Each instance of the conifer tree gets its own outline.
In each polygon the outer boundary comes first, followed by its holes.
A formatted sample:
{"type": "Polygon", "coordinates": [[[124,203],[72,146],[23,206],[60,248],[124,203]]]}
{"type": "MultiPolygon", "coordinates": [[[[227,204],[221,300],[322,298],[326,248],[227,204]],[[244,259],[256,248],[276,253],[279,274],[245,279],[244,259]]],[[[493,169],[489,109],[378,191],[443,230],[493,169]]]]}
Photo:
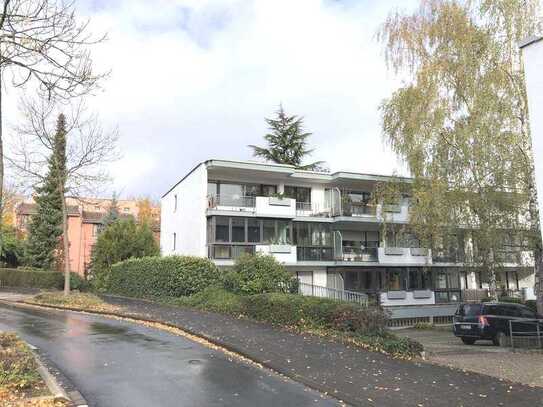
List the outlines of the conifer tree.
{"type": "Polygon", "coordinates": [[[275,118],[266,118],[265,120],[269,127],[270,133],[266,134],[264,138],[268,143],[268,147],[261,147],[253,145],[248,146],[253,149],[253,155],[275,163],[292,165],[299,169],[324,171],[323,166],[324,162],[320,161],[309,164],[302,164],[304,158],[314,151],[307,148],[307,140],[312,133],[305,132],[303,128],[303,118],[295,115],[289,116],[285,112],[281,104],[275,118]]]}
{"type": "Polygon", "coordinates": [[[26,256],[26,261],[30,266],[42,268],[52,268],[56,258],[61,249],[59,244],[60,238],[63,233],[63,204],[64,186],[66,178],[66,130],[64,115],[60,114],[58,118],[56,131],[53,141],[53,150],[48,162],[48,171],[42,184],[36,188],[35,200],[37,207],[37,213],[31,218],[26,256]]]}
{"type": "Polygon", "coordinates": [[[118,220],[120,216],[119,213],[118,202],[116,193],[114,192],[109,206],[107,214],[103,217],[102,222],[103,227],[106,227],[118,220]]]}

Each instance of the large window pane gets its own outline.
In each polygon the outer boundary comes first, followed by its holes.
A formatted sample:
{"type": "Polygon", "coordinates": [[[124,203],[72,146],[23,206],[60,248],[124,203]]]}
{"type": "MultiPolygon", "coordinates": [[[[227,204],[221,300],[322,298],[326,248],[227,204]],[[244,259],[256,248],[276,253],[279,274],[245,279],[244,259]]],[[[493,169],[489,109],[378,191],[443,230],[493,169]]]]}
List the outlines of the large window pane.
{"type": "Polygon", "coordinates": [[[264,220],[263,223],[263,241],[266,243],[270,243],[274,242],[275,236],[275,221],[271,220],[264,220]]]}
{"type": "Polygon", "coordinates": [[[274,185],[262,185],[262,190],[261,192],[262,196],[269,197],[274,195],[277,191],[277,187],[274,185]]]}
{"type": "Polygon", "coordinates": [[[257,243],[255,242],[260,242],[260,221],[258,220],[249,218],[248,221],[248,242],[257,243]]]}
{"type": "Polygon", "coordinates": [[[246,241],[245,234],[245,219],[243,218],[232,218],[232,242],[244,242],[246,241]]]}
{"type": "Polygon", "coordinates": [[[208,185],[207,192],[209,196],[214,196],[218,195],[218,190],[217,183],[215,182],[208,182],[208,185]]]}
{"type": "Polygon", "coordinates": [[[241,199],[244,194],[243,186],[238,184],[229,184],[221,183],[220,188],[221,204],[227,206],[239,206],[242,200],[241,199]]]}
{"type": "Polygon", "coordinates": [[[286,197],[294,199],[298,202],[307,203],[311,203],[311,188],[303,187],[285,186],[284,190],[284,194],[286,197]]]}
{"type": "Polygon", "coordinates": [[[277,239],[276,239],[278,244],[289,244],[291,243],[290,234],[290,222],[288,221],[277,221],[278,231],[277,239]]]}
{"type": "Polygon", "coordinates": [[[387,270],[388,272],[388,290],[392,291],[397,290],[406,290],[406,270],[399,268],[392,268],[387,270]]]}
{"type": "Polygon", "coordinates": [[[229,229],[229,218],[227,217],[217,217],[216,219],[215,234],[215,241],[218,242],[230,242],[229,229]]]}
{"type": "Polygon", "coordinates": [[[260,189],[260,185],[256,184],[248,184],[244,185],[244,194],[245,196],[256,197],[258,194],[259,196],[260,189]]]}

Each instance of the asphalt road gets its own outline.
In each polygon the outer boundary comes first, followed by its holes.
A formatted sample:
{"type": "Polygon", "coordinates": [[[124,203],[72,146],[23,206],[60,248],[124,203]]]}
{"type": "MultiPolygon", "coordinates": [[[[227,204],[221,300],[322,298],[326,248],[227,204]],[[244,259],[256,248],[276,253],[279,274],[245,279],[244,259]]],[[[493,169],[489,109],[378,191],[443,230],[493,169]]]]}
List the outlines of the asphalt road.
{"type": "Polygon", "coordinates": [[[270,372],[234,359],[221,352],[167,332],[127,322],[70,312],[27,309],[17,308],[0,304],[0,331],[15,331],[28,342],[37,347],[64,373],[86,399],[90,406],[112,407],[163,406],[282,406],[335,406],[339,403],[295,382],[283,378],[270,372]]]}

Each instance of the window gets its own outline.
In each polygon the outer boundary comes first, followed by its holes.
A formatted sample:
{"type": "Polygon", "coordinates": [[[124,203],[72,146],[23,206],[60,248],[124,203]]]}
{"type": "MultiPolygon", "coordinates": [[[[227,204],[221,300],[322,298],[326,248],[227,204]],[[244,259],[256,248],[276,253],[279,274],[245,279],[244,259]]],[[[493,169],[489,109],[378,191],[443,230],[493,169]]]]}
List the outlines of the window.
{"type": "Polygon", "coordinates": [[[247,226],[247,231],[248,237],[247,241],[252,243],[256,243],[260,242],[261,238],[260,233],[260,221],[255,219],[249,218],[247,221],[248,225],[247,226]]]}
{"type": "Polygon", "coordinates": [[[274,241],[275,237],[275,221],[271,220],[263,220],[263,241],[266,243],[271,243],[274,241]]]}
{"type": "Polygon", "coordinates": [[[296,202],[307,203],[311,203],[311,188],[305,187],[284,186],[284,195],[289,198],[295,199],[296,202]]]}
{"type": "Polygon", "coordinates": [[[216,219],[215,232],[215,241],[218,242],[230,242],[229,223],[229,218],[227,217],[217,217],[216,219]]]}
{"type": "Polygon", "coordinates": [[[217,181],[209,181],[208,183],[207,190],[208,196],[216,196],[220,195],[224,199],[239,199],[242,197],[271,196],[277,192],[277,186],[274,185],[234,183],[217,181]]]}
{"type": "Polygon", "coordinates": [[[283,244],[291,244],[291,223],[288,221],[277,221],[277,229],[276,242],[274,243],[283,244]]]}
{"type": "Polygon", "coordinates": [[[232,225],[232,242],[244,242],[246,241],[245,236],[245,218],[233,218],[231,219],[232,225]]]}
{"type": "Polygon", "coordinates": [[[177,250],[176,249],[176,234],[174,231],[173,236],[173,251],[177,250]]]}
{"type": "Polygon", "coordinates": [[[296,222],[294,225],[294,233],[293,231],[294,243],[298,246],[306,246],[304,247],[314,246],[321,247],[332,246],[332,232],[329,224],[325,224],[306,222],[296,222]]]}
{"type": "Polygon", "coordinates": [[[174,195],[174,212],[177,211],[178,202],[178,198],[177,195],[178,194],[174,195]]]}
{"type": "Polygon", "coordinates": [[[387,270],[388,282],[388,291],[402,290],[406,290],[406,276],[407,278],[406,270],[402,268],[391,268],[387,270]]]}

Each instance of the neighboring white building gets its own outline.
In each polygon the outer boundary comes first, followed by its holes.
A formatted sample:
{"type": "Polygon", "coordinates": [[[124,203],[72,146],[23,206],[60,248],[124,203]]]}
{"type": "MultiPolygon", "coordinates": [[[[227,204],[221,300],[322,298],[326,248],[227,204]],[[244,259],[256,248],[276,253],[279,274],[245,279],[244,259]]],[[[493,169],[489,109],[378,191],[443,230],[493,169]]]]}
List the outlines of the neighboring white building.
{"type": "MultiPolygon", "coordinates": [[[[414,236],[402,235],[401,241],[394,236],[381,236],[381,227],[384,215],[388,223],[400,227],[408,222],[409,197],[405,196],[393,205],[372,205],[371,195],[378,183],[392,181],[391,177],[358,173],[338,172],[331,174],[297,170],[293,166],[239,161],[209,160],[195,167],[161,198],[161,248],[163,255],[181,254],[210,257],[220,267],[230,267],[241,253],[265,253],[273,255],[304,283],[310,285],[365,293],[376,298],[385,306],[448,304],[485,296],[488,285],[485,276],[462,265],[468,243],[460,230],[448,239],[451,243],[433,253],[420,245],[414,236]]],[[[498,277],[498,288],[508,291],[508,295],[522,295],[532,298],[534,281],[533,262],[529,253],[509,243],[502,253],[509,261],[498,277]]],[[[403,182],[410,183],[412,179],[404,178],[403,182]]]]}
{"type": "Polygon", "coordinates": [[[525,41],[521,45],[523,55],[525,72],[529,114],[534,158],[535,172],[537,187],[540,214],[543,214],[543,37],[531,38],[525,41]]]}

